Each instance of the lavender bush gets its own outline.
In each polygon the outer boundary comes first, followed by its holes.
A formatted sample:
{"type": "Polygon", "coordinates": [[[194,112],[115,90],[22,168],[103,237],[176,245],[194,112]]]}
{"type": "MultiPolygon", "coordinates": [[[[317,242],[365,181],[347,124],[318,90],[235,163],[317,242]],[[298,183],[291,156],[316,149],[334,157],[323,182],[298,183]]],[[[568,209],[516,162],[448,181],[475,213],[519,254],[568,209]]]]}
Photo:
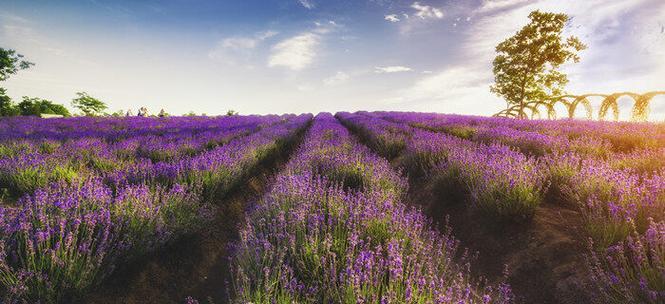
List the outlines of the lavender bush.
{"type": "MultiPolygon", "coordinates": [[[[455,262],[458,243],[450,234],[441,235],[430,228],[430,223],[420,212],[402,205],[394,191],[394,187],[368,187],[358,191],[343,187],[339,180],[319,175],[315,154],[330,155],[360,152],[367,156],[371,155],[366,149],[353,147],[358,145],[330,115],[319,114],[302,147],[266,196],[250,213],[248,223],[241,231],[241,238],[233,261],[235,301],[239,303],[291,303],[295,302],[338,303],[500,303],[511,301],[510,289],[504,285],[494,288],[480,286],[469,279],[467,262],[455,262]]],[[[382,179],[391,180],[395,173],[373,170],[373,175],[361,175],[370,184],[382,179]]],[[[370,157],[358,156],[365,161],[364,168],[385,167],[385,160],[370,157]]],[[[343,159],[357,156],[349,155],[336,157],[343,159]]]]}
{"type": "Polygon", "coordinates": [[[491,202],[493,216],[511,209],[519,214],[530,214],[521,206],[537,206],[544,195],[549,203],[563,204],[581,211],[589,236],[593,241],[588,254],[593,257],[592,270],[597,283],[600,303],[662,302],[665,287],[662,283],[661,254],[662,240],[652,237],[658,234],[665,214],[665,183],[661,152],[665,145],[663,124],[643,124],[572,121],[534,121],[421,113],[376,112],[370,113],[346,114],[340,117],[371,138],[373,133],[382,132],[372,127],[379,118],[402,128],[401,134],[407,137],[406,157],[415,168],[434,173],[435,183],[449,186],[445,189],[453,197],[459,198],[453,191],[462,192],[461,199],[487,208],[484,202],[491,202]],[[470,143],[470,141],[497,146],[495,153],[484,152],[492,149],[470,143]],[[516,148],[519,152],[537,157],[531,159],[501,145],[516,148]],[[457,138],[457,142],[444,136],[436,134],[445,134],[457,138]],[[514,208],[503,209],[506,205],[514,208]]]}
{"type": "MultiPolygon", "coordinates": [[[[149,147],[160,144],[156,141],[125,145],[132,137],[131,125],[119,130],[122,120],[98,120],[92,124],[102,124],[102,130],[89,130],[99,138],[90,138],[71,129],[62,134],[64,126],[74,126],[76,121],[56,121],[53,131],[41,125],[35,132],[43,132],[50,148],[45,148],[43,139],[20,133],[4,134],[8,139],[7,151],[32,151],[33,160],[12,152],[4,153],[0,174],[6,180],[26,181],[33,188],[18,189],[24,193],[15,207],[0,207],[0,291],[6,303],[23,302],[57,303],[69,302],[108,276],[120,263],[160,248],[167,243],[196,230],[211,219],[216,209],[212,197],[220,197],[262,161],[281,148],[307,124],[312,115],[287,115],[282,117],[258,117],[234,118],[228,127],[235,131],[208,136],[198,142],[192,134],[220,129],[214,125],[227,120],[209,119],[163,121],[152,129],[136,129],[136,135],[143,138],[160,133],[171,133],[173,137],[186,136],[183,140],[170,137],[165,147],[168,152],[173,142],[190,142],[185,148],[177,149],[168,157],[145,157],[141,155],[149,147]],[[62,166],[75,167],[75,176],[70,179],[57,174],[62,166]],[[186,128],[185,134],[160,129],[166,124],[186,128]],[[34,170],[39,178],[24,178],[29,170],[34,170]],[[107,130],[103,128],[106,122],[114,125],[107,130]]],[[[16,188],[16,183],[3,183],[4,187],[16,188]]],[[[11,119],[12,123],[26,123],[11,119]]]]}

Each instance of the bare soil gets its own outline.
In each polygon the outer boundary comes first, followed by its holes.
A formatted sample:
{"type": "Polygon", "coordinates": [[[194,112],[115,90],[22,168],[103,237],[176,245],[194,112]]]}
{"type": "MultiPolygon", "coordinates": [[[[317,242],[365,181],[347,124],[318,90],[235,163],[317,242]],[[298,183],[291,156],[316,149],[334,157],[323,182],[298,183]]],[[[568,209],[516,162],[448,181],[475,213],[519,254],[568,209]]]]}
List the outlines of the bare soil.
{"type": "MultiPolygon", "coordinates": [[[[462,246],[478,254],[472,269],[474,275],[495,283],[505,280],[511,285],[519,303],[571,304],[592,302],[586,287],[588,275],[585,259],[587,237],[579,211],[569,207],[548,202],[537,209],[533,218],[525,223],[495,223],[469,211],[458,197],[435,187],[426,177],[411,178],[407,203],[420,207],[436,222],[444,222],[447,216],[454,235],[461,241],[462,246]]],[[[228,290],[230,278],[229,266],[230,244],[237,239],[238,228],[244,220],[245,209],[265,192],[271,176],[286,160],[291,151],[286,151],[268,163],[264,164],[257,173],[220,203],[221,207],[216,219],[207,228],[156,253],[127,264],[96,290],[83,299],[83,303],[183,303],[187,296],[191,296],[203,303],[227,303],[229,299],[228,290]]],[[[395,159],[393,163],[398,166],[399,160],[395,159]]]]}
{"type": "Polygon", "coordinates": [[[539,207],[530,221],[522,223],[497,223],[470,212],[463,202],[450,200],[445,193],[438,190],[423,177],[412,182],[407,201],[420,206],[435,222],[444,223],[447,216],[454,236],[461,241],[461,245],[478,254],[476,259],[472,265],[474,274],[479,277],[483,277],[493,284],[507,279],[515,294],[518,303],[550,303],[554,304],[585,303],[592,302],[588,290],[588,276],[585,258],[587,237],[579,211],[563,206],[551,203],[546,203],[539,207]]]}
{"type": "Polygon", "coordinates": [[[228,195],[217,202],[219,208],[214,220],[203,229],[168,246],[154,253],[121,265],[104,283],[81,299],[79,303],[94,303],[98,304],[115,303],[184,303],[186,298],[190,296],[202,303],[228,303],[230,298],[229,294],[231,277],[230,268],[231,244],[238,239],[238,231],[244,220],[245,212],[251,204],[256,203],[267,190],[275,173],[281,169],[302,138],[302,133],[273,157],[263,162],[244,182],[232,189],[228,195]]]}
{"type": "MultiPolygon", "coordinates": [[[[472,264],[473,275],[480,280],[486,280],[490,283],[509,282],[518,303],[571,304],[593,302],[586,259],[588,238],[580,212],[572,206],[559,203],[555,201],[548,201],[538,208],[532,218],[522,223],[495,222],[491,219],[474,213],[465,205],[463,196],[459,192],[460,185],[440,185],[421,172],[415,172],[409,178],[409,191],[406,198],[407,203],[422,209],[442,231],[452,227],[452,233],[461,243],[461,249],[467,249],[476,256],[472,264]]],[[[401,153],[388,159],[395,168],[404,169],[409,161],[401,153]]],[[[367,138],[359,136],[360,142],[366,142],[367,138]]]]}

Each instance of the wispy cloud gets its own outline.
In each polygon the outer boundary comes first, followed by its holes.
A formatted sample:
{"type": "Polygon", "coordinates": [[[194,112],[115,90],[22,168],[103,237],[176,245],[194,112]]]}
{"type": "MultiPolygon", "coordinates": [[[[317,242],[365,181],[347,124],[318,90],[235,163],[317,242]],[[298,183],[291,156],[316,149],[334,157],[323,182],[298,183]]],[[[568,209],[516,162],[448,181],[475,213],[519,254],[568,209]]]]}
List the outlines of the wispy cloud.
{"type": "Polygon", "coordinates": [[[645,39],[643,33],[649,32],[641,28],[631,30],[643,34],[632,38],[630,27],[639,27],[648,22],[658,32],[657,21],[665,18],[665,4],[657,0],[617,1],[609,3],[602,0],[579,1],[571,0],[562,1],[490,0],[483,2],[473,12],[466,12],[474,18],[458,48],[457,60],[447,68],[422,76],[409,87],[395,92],[386,102],[392,104],[427,104],[433,110],[486,114],[491,114],[495,106],[501,108],[503,101],[488,91],[493,79],[491,65],[496,45],[513,34],[528,22],[528,14],[535,9],[565,13],[574,18],[565,30],[567,35],[575,34],[589,45],[589,49],[581,54],[583,60],[578,64],[563,67],[571,79],[569,89],[570,93],[629,91],[657,89],[656,74],[665,72],[665,59],[658,59],[656,48],[649,48],[649,43],[653,44],[654,39],[645,39]],[[643,51],[652,53],[633,60],[624,57],[630,48],[633,53],[643,51]],[[600,83],[596,79],[607,79],[600,83]],[[478,113],[478,109],[483,109],[484,113],[478,113]],[[646,58],[652,58],[650,63],[646,58]]]}
{"type": "Polygon", "coordinates": [[[284,67],[296,71],[301,70],[312,64],[316,56],[316,49],[320,43],[320,36],[311,32],[306,32],[285,40],[275,45],[272,49],[272,53],[269,59],[268,67],[284,67]]]}
{"type": "Polygon", "coordinates": [[[391,73],[408,72],[413,70],[409,67],[403,66],[387,66],[383,67],[375,67],[375,73],[381,74],[384,73],[391,73]]]}
{"type": "Polygon", "coordinates": [[[4,13],[0,13],[0,21],[10,22],[15,23],[19,23],[26,24],[30,22],[29,20],[23,17],[13,14],[4,13]]]}
{"type": "Polygon", "coordinates": [[[318,21],[314,22],[315,28],[311,31],[318,34],[328,34],[337,31],[342,28],[343,28],[343,26],[332,20],[328,20],[330,21],[322,22],[318,21]]]}
{"type": "Polygon", "coordinates": [[[395,22],[399,22],[400,20],[398,16],[399,15],[393,14],[389,14],[391,15],[385,15],[384,20],[395,23],[395,22]]]}
{"type": "Polygon", "coordinates": [[[415,16],[416,16],[422,19],[434,18],[439,19],[443,18],[444,16],[443,12],[441,9],[427,5],[424,5],[419,2],[414,2],[411,6],[415,11],[416,9],[415,16]]]}
{"type": "MultiPolygon", "coordinates": [[[[417,30],[431,30],[431,23],[443,20],[446,15],[443,7],[437,7],[416,1],[411,4],[404,10],[394,11],[387,15],[384,15],[384,19],[390,22],[396,23],[399,22],[400,33],[404,35],[410,34],[417,30]]],[[[452,7],[452,5],[448,5],[445,7],[452,7]]]]}
{"type": "Polygon", "coordinates": [[[315,8],[315,5],[313,1],[309,0],[298,0],[299,3],[304,7],[308,9],[311,9],[315,8]]]}
{"type": "Polygon", "coordinates": [[[531,0],[487,0],[482,2],[481,6],[474,13],[489,13],[498,11],[506,9],[514,8],[528,3],[531,0]]]}
{"type": "Polygon", "coordinates": [[[324,85],[329,86],[333,86],[341,84],[347,81],[351,78],[350,75],[344,72],[340,71],[339,71],[334,75],[324,79],[323,81],[324,85]]]}
{"type": "Polygon", "coordinates": [[[318,54],[324,36],[336,31],[343,26],[331,20],[326,22],[315,22],[315,28],[309,31],[301,33],[278,43],[272,47],[270,56],[268,62],[268,67],[283,67],[295,71],[303,70],[313,64],[318,54]]]}
{"type": "Polygon", "coordinates": [[[407,104],[419,110],[441,110],[447,107],[451,110],[456,111],[463,112],[463,106],[470,103],[476,104],[480,101],[486,103],[480,108],[486,110],[488,114],[497,109],[500,105],[499,103],[494,109],[491,102],[487,100],[485,92],[489,89],[485,86],[485,91],[479,91],[477,87],[486,85],[487,80],[484,75],[477,73],[469,73],[468,69],[464,67],[455,67],[422,78],[409,87],[398,91],[396,95],[384,100],[386,104],[407,104]],[[453,108],[451,104],[458,106],[453,108]]]}
{"type": "Polygon", "coordinates": [[[82,58],[73,54],[59,43],[53,40],[47,35],[38,30],[36,22],[20,16],[12,14],[0,14],[0,38],[4,41],[12,41],[13,44],[34,52],[39,51],[52,56],[56,56],[62,58],[66,58],[78,64],[82,64],[90,66],[96,63],[82,58]]]}
{"type": "Polygon", "coordinates": [[[256,33],[252,36],[240,36],[230,37],[220,40],[208,53],[208,57],[216,61],[223,62],[229,64],[236,64],[240,62],[249,60],[252,55],[252,51],[264,41],[272,37],[276,36],[278,32],[269,30],[269,31],[260,32],[256,33]]]}

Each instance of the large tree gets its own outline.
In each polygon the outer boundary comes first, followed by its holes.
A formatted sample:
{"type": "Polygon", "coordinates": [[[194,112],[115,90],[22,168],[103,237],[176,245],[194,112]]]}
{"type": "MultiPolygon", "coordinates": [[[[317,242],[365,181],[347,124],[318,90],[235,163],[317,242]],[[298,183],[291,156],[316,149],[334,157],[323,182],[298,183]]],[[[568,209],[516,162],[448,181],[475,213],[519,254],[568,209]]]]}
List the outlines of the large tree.
{"type": "Polygon", "coordinates": [[[77,92],[77,98],[72,100],[72,106],[80,110],[87,116],[97,116],[102,115],[107,108],[106,104],[100,100],[93,97],[84,92],[77,92]]]}
{"type": "MultiPolygon", "coordinates": [[[[9,78],[9,76],[15,74],[20,70],[29,68],[33,63],[23,59],[23,55],[15,53],[16,51],[9,49],[0,48],[0,81],[3,81],[9,78]]],[[[13,116],[21,114],[19,110],[7,94],[4,88],[0,87],[0,116],[13,116]]]]}
{"type": "Polygon", "coordinates": [[[567,62],[579,62],[578,52],[587,48],[577,37],[571,36],[564,39],[562,31],[570,18],[565,14],[549,13],[536,10],[529,14],[530,23],[525,26],[513,36],[498,44],[496,48],[497,55],[493,62],[493,70],[495,77],[495,84],[490,87],[492,92],[506,99],[509,107],[517,107],[517,117],[526,118],[525,108],[530,104],[537,103],[550,97],[564,94],[565,86],[568,82],[567,75],[559,71],[560,66],[567,62]]]}
{"type": "Polygon", "coordinates": [[[16,73],[20,70],[29,68],[30,66],[34,65],[34,63],[24,60],[24,56],[20,54],[17,54],[15,50],[0,48],[0,81],[4,81],[11,75],[16,73]]]}

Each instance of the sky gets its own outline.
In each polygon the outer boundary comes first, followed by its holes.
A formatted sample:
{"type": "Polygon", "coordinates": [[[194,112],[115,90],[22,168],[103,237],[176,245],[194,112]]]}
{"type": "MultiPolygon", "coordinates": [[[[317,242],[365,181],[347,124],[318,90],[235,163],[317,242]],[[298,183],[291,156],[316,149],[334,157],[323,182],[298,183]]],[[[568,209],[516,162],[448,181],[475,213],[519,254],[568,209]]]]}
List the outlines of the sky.
{"type": "MultiPolygon", "coordinates": [[[[41,97],[68,105],[76,92],[83,91],[107,102],[111,111],[133,109],[144,106],[154,113],[162,109],[174,114],[195,113],[220,114],[232,109],[242,114],[293,113],[329,111],[392,110],[490,115],[505,107],[505,102],[488,91],[493,81],[492,66],[495,45],[512,35],[528,22],[528,13],[536,9],[567,14],[572,18],[565,28],[565,35],[575,35],[588,45],[588,49],[580,53],[581,62],[563,66],[570,80],[567,90],[572,94],[665,90],[665,0],[473,0],[469,1],[315,0],[260,0],[218,1],[208,0],[138,1],[56,1],[0,0],[0,47],[14,49],[36,64],[1,83],[17,101],[21,96],[41,97]]],[[[665,119],[665,98],[659,97],[653,101],[652,118],[665,119]]],[[[622,118],[628,115],[630,104],[622,101],[622,118]]]]}

